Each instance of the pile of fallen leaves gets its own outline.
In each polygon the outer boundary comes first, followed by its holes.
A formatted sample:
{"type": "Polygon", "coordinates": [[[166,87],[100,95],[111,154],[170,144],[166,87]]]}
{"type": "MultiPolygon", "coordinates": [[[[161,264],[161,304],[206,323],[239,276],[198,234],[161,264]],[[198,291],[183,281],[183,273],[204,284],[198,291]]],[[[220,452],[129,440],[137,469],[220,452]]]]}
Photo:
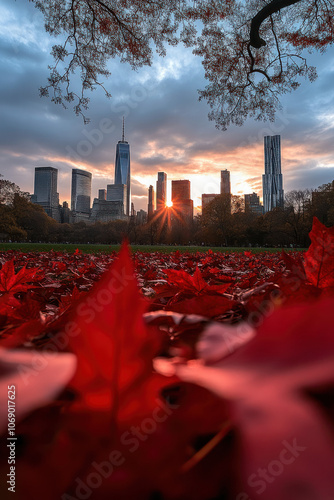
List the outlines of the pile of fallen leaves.
{"type": "MultiPolygon", "coordinates": [[[[334,228],[328,229],[315,219],[311,235],[312,244],[306,253],[273,254],[231,253],[135,253],[132,258],[126,245],[117,254],[85,255],[81,254],[0,252],[0,320],[1,430],[3,436],[1,450],[1,472],[4,479],[9,472],[7,440],[8,434],[7,387],[14,385],[16,393],[15,495],[20,500],[58,499],[237,500],[333,500],[334,426],[334,228]]],[[[2,481],[0,488],[1,498],[10,498],[9,483],[2,481]]]]}

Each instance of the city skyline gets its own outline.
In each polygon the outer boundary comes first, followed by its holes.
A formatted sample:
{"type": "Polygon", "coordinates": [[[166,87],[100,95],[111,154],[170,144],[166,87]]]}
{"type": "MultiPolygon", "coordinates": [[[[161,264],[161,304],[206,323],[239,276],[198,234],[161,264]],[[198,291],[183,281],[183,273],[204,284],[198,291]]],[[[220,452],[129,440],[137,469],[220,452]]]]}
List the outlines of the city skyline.
{"type": "MultiPolygon", "coordinates": [[[[70,204],[67,199],[63,201],[62,205],[71,206],[71,211],[80,215],[89,214],[94,201],[116,201],[124,204],[124,216],[126,211],[128,186],[125,184],[109,184],[104,188],[99,188],[96,196],[92,196],[91,188],[92,178],[92,174],[88,171],[77,169],[72,169],[71,192],[70,204]]],[[[156,192],[151,184],[148,188],[147,213],[149,217],[156,211],[162,210],[168,207],[172,207],[176,208],[179,200],[191,202],[191,211],[193,214],[193,200],[191,197],[191,182],[186,179],[170,179],[171,189],[167,191],[167,173],[163,172],[157,172],[157,190],[156,192]]],[[[31,196],[31,202],[40,204],[45,210],[47,214],[55,218],[52,214],[52,209],[57,210],[61,207],[59,194],[57,191],[57,186],[58,170],[53,167],[35,167],[34,193],[31,196]]],[[[218,194],[226,194],[233,195],[230,186],[230,171],[225,169],[220,172],[220,193],[202,193],[201,198],[201,212],[204,205],[212,201],[218,194]]],[[[260,196],[254,193],[245,193],[244,197],[255,195],[260,200],[260,196]]],[[[140,209],[136,211],[144,211],[140,209]]],[[[134,207],[133,203],[130,204],[134,207]]]]}
{"type": "MultiPolygon", "coordinates": [[[[127,193],[131,188],[131,181],[129,169],[125,171],[129,184],[107,184],[107,189],[99,188],[97,195],[93,200],[93,206],[90,202],[92,175],[88,170],[72,169],[71,195],[71,217],[68,211],[69,204],[66,200],[60,205],[57,185],[58,169],[50,167],[35,167],[34,192],[31,196],[31,201],[42,206],[48,215],[60,222],[68,221],[69,216],[74,223],[80,220],[99,221],[122,219],[129,217],[126,213],[127,193]]],[[[255,191],[243,194],[245,210],[261,216],[277,207],[284,207],[283,175],[281,168],[281,135],[264,136],[264,174],[262,174],[263,194],[264,204],[260,202],[260,197],[255,191]]],[[[141,213],[140,218],[146,217],[149,221],[154,214],[165,208],[172,207],[171,213],[191,219],[195,216],[193,200],[191,196],[191,182],[187,179],[171,179],[171,191],[167,193],[167,172],[157,172],[156,195],[152,184],[148,189],[147,210],[135,208],[132,201],[131,206],[131,217],[141,213]]],[[[231,172],[225,169],[220,171],[220,194],[229,195],[235,195],[231,190],[230,177],[231,172]]],[[[216,197],[218,193],[201,193],[201,210],[216,197]]],[[[117,142],[116,157],[119,152],[118,147],[120,143],[129,146],[128,142],[124,140],[124,119],[123,126],[122,140],[117,142]]],[[[115,169],[116,174],[118,165],[116,160],[115,169]]]]}
{"type": "MultiPolygon", "coordinates": [[[[104,217],[111,216],[112,212],[118,216],[130,216],[130,201],[129,194],[131,190],[130,155],[130,145],[125,139],[125,121],[123,116],[122,127],[122,138],[117,144],[116,149],[115,172],[115,184],[107,184],[107,189],[98,188],[98,196],[94,199],[92,208],[90,203],[91,195],[92,174],[88,171],[72,168],[71,197],[71,210],[74,218],[91,217],[91,207],[95,218],[99,218],[103,209],[104,217]],[[123,210],[119,205],[115,213],[116,204],[108,205],[108,202],[122,203],[123,210]]],[[[262,177],[264,207],[260,202],[260,198],[255,192],[244,194],[245,207],[247,204],[250,210],[259,213],[265,213],[278,206],[284,207],[283,176],[281,172],[281,135],[264,136],[264,173],[262,177]]],[[[167,172],[157,172],[156,192],[151,184],[148,189],[147,212],[148,221],[152,218],[155,212],[159,213],[167,207],[173,207],[174,212],[186,214],[188,218],[192,219],[194,215],[194,204],[191,195],[191,180],[172,179],[170,194],[167,190],[167,172]]],[[[59,206],[59,195],[57,187],[58,170],[52,167],[37,168],[35,172],[34,194],[31,199],[43,206],[48,214],[52,214],[52,209],[50,199],[57,200],[59,206]]],[[[231,188],[230,171],[225,169],[220,171],[220,194],[232,195],[231,188]]],[[[206,205],[216,197],[218,193],[201,193],[201,213],[206,205]]],[[[135,210],[134,203],[131,201],[131,215],[135,215],[137,211],[146,212],[142,209],[135,210]]],[[[63,205],[69,205],[66,200],[63,205]]]]}
{"type": "Polygon", "coordinates": [[[187,49],[180,47],[168,48],[165,59],[155,58],[152,67],[133,72],[129,67],[115,60],[110,63],[112,76],[106,83],[113,97],[109,100],[99,91],[92,93],[90,109],[86,112],[92,121],[85,127],[81,118],[75,116],[71,109],[65,110],[38,96],[38,88],[45,83],[52,39],[45,33],[40,13],[29,2],[4,0],[1,7],[5,26],[0,34],[0,50],[2,54],[3,75],[0,94],[2,117],[0,140],[0,171],[5,177],[19,185],[23,191],[33,192],[33,168],[49,165],[58,169],[58,188],[61,202],[70,200],[70,182],[72,168],[87,170],[93,173],[92,193],[114,181],[114,147],[120,136],[123,114],[127,123],[127,136],[131,138],[132,199],[137,209],[147,210],[147,187],[156,183],[156,171],[168,171],[168,191],[172,179],[185,178],[191,181],[194,206],[200,206],[202,192],[219,194],[219,171],[226,169],[231,170],[231,191],[235,194],[262,193],[261,176],[263,172],[263,136],[280,134],[283,142],[282,155],[284,162],[284,188],[286,192],[293,189],[315,188],[334,179],[334,144],[332,139],[334,132],[334,102],[332,91],[334,48],[330,49],[325,57],[310,56],[319,59],[318,68],[319,78],[314,84],[304,83],[300,89],[282,99],[283,110],[272,124],[248,120],[243,127],[232,127],[225,133],[219,132],[207,118],[208,106],[197,100],[197,89],[205,86],[204,71],[199,60],[187,49]]]}

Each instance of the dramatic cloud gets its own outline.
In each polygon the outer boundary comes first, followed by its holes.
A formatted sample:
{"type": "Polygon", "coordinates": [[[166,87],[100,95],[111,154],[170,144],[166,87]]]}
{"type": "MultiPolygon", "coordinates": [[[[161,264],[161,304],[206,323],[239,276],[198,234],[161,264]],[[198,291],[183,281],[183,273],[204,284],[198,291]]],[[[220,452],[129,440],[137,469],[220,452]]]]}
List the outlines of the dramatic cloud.
{"type": "Polygon", "coordinates": [[[147,209],[147,188],[151,184],[155,185],[158,170],[167,172],[168,180],[184,178],[190,179],[195,207],[200,205],[201,193],[219,192],[220,170],[226,168],[231,171],[232,191],[237,194],[254,191],[262,195],[262,174],[264,170],[263,139],[265,135],[282,134],[282,164],[285,192],[292,189],[315,188],[334,179],[334,99],[332,88],[334,73],[334,48],[322,57],[312,57],[318,67],[319,79],[313,84],[303,82],[299,90],[283,99],[283,109],[274,123],[263,123],[250,120],[241,128],[233,127],[224,133],[215,129],[214,123],[207,121],[208,105],[198,101],[197,89],[205,87],[204,72],[199,59],[191,54],[191,50],[180,47],[171,48],[165,58],[155,60],[153,66],[136,72],[115,60],[110,63],[111,77],[105,84],[112,97],[109,101],[100,89],[91,95],[91,105],[87,115],[92,119],[87,127],[70,109],[65,110],[39,97],[38,88],[46,83],[52,39],[45,33],[41,14],[26,0],[3,0],[0,11],[3,23],[0,29],[1,113],[0,146],[1,150],[0,171],[5,177],[17,183],[24,190],[33,192],[34,168],[38,166],[53,166],[59,169],[58,188],[61,200],[70,201],[71,169],[75,167],[90,170],[93,175],[92,197],[97,196],[97,191],[113,181],[116,143],[121,137],[121,119],[126,116],[126,137],[131,147],[132,193],[136,209],[147,209]]]}

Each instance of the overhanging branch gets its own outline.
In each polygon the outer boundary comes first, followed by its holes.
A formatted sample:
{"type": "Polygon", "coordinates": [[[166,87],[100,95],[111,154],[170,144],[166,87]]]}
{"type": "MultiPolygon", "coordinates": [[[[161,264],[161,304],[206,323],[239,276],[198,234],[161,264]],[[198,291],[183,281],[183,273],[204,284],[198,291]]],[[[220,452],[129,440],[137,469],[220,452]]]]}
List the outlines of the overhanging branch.
{"type": "Polygon", "coordinates": [[[266,45],[266,42],[260,37],[259,30],[263,21],[269,17],[273,14],[279,11],[284,8],[302,1],[303,0],[273,0],[260,10],[255,16],[252,20],[251,24],[250,33],[250,45],[255,48],[260,48],[266,45]]]}

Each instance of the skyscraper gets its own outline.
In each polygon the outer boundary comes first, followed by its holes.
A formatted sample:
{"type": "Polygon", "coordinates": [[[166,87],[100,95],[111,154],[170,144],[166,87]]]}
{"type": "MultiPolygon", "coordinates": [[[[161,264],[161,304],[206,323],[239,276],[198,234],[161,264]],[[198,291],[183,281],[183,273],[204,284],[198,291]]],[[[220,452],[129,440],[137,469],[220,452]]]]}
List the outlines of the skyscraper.
{"type": "Polygon", "coordinates": [[[221,186],[220,193],[223,194],[231,194],[230,175],[230,171],[229,171],[226,169],[221,171],[221,186]]]}
{"type": "Polygon", "coordinates": [[[219,195],[216,194],[202,194],[202,210],[212,201],[219,195]]]}
{"type": "Polygon", "coordinates": [[[158,179],[156,185],[156,207],[158,211],[164,209],[166,205],[167,195],[167,174],[163,172],[158,172],[158,179]]]}
{"type": "Polygon", "coordinates": [[[193,219],[193,200],[190,199],[190,180],[172,180],[172,192],[173,212],[185,219],[193,219]]]}
{"type": "Polygon", "coordinates": [[[244,195],[245,207],[245,212],[257,214],[255,215],[262,215],[263,213],[263,207],[260,203],[260,199],[258,195],[254,192],[253,193],[244,195]]]}
{"type": "Polygon", "coordinates": [[[68,202],[64,201],[61,208],[60,209],[60,216],[61,214],[60,221],[62,223],[66,223],[66,224],[70,223],[70,211],[69,207],[68,202]]]}
{"type": "Polygon", "coordinates": [[[190,199],[190,181],[188,180],[173,180],[172,183],[172,198],[173,206],[179,202],[188,199],[190,199]]]}
{"type": "Polygon", "coordinates": [[[155,207],[154,206],[154,190],[152,185],[150,185],[148,191],[148,219],[149,221],[152,217],[154,212],[155,207]]]}
{"type": "Polygon", "coordinates": [[[132,201],[131,203],[131,217],[135,217],[136,216],[135,207],[134,209],[134,204],[132,201]]]}
{"type": "Polygon", "coordinates": [[[32,202],[38,204],[43,207],[46,213],[51,217],[60,222],[59,195],[57,191],[57,187],[58,169],[51,167],[35,167],[34,194],[31,199],[32,202]]]}
{"type": "Polygon", "coordinates": [[[107,198],[106,196],[107,201],[117,201],[123,203],[124,210],[123,214],[126,215],[127,199],[127,185],[125,184],[109,184],[111,185],[107,185],[107,198]]]}
{"type": "Polygon", "coordinates": [[[84,170],[78,169],[72,169],[72,176],[71,199],[71,208],[72,212],[76,212],[82,214],[90,214],[91,202],[91,190],[92,174],[84,170]]]}
{"type": "Polygon", "coordinates": [[[115,173],[115,181],[114,181],[116,185],[127,185],[127,196],[125,208],[126,212],[126,215],[130,216],[131,196],[131,191],[130,156],[130,148],[129,143],[125,141],[124,124],[124,117],[123,119],[122,140],[117,143],[116,150],[115,173]]]}
{"type": "Polygon", "coordinates": [[[276,135],[274,136],[264,136],[264,143],[265,165],[265,173],[263,176],[263,193],[264,213],[272,210],[276,207],[283,207],[284,203],[283,178],[281,172],[281,152],[280,135],[276,135]]]}
{"type": "Polygon", "coordinates": [[[136,219],[137,224],[142,225],[146,223],[147,221],[147,212],[146,212],[142,209],[138,211],[137,210],[136,219]]]}

